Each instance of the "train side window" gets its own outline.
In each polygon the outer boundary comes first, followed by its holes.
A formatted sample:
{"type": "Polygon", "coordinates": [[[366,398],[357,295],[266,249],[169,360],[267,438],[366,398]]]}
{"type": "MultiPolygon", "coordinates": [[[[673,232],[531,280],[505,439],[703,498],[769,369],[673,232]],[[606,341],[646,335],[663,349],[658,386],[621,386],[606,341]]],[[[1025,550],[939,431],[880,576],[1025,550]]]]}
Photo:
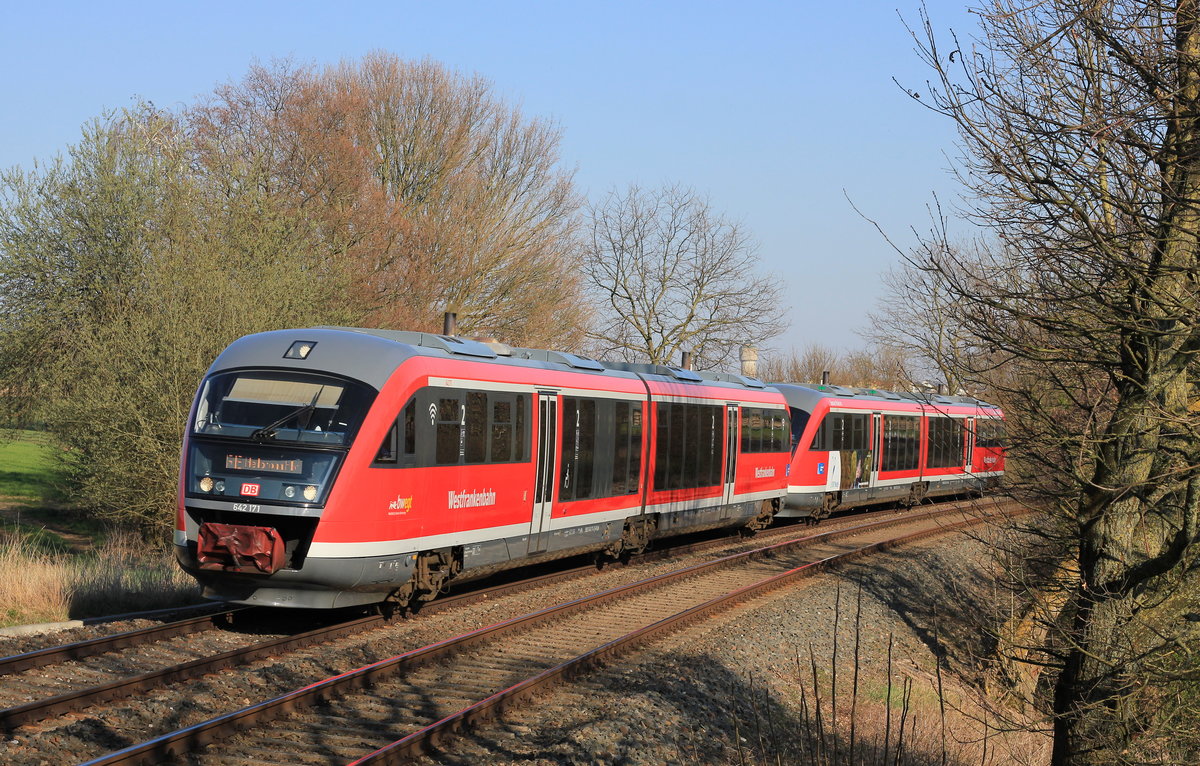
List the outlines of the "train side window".
{"type": "Polygon", "coordinates": [[[398,463],[404,466],[440,466],[461,464],[474,465],[493,463],[527,462],[530,454],[530,438],[528,416],[530,395],[483,391],[463,391],[440,387],[424,387],[411,399],[401,413],[398,425],[397,439],[403,438],[398,463]]]}
{"type": "Polygon", "coordinates": [[[976,446],[982,448],[999,448],[1003,447],[1004,435],[1004,426],[1003,421],[987,419],[977,420],[977,433],[976,446]]]}
{"type": "Polygon", "coordinates": [[[790,408],[791,420],[791,450],[794,454],[797,448],[801,438],[811,416],[808,411],[796,408],[790,408]]]}
{"type": "Polygon", "coordinates": [[[722,408],[715,406],[706,406],[702,415],[702,423],[703,429],[702,443],[706,445],[705,450],[707,457],[706,471],[703,476],[702,484],[706,486],[713,486],[721,483],[722,451],[724,443],[722,431],[723,415],[722,408]]]}
{"type": "Polygon", "coordinates": [[[507,398],[497,398],[492,404],[491,441],[490,462],[510,462],[512,457],[513,424],[512,426],[513,402],[507,398]]]}
{"type": "Polygon", "coordinates": [[[636,492],[640,483],[642,462],[643,416],[643,408],[641,403],[635,403],[631,410],[630,443],[630,468],[626,484],[628,493],[636,492]]]}
{"type": "Polygon", "coordinates": [[[373,463],[388,465],[397,463],[398,457],[397,453],[398,429],[398,424],[393,422],[378,451],[373,463]]]}
{"type": "Polygon", "coordinates": [[[742,408],[742,453],[783,452],[788,438],[788,419],[786,414],[781,411],[763,408],[742,408]]]}
{"type": "Polygon", "coordinates": [[[464,452],[464,435],[463,423],[465,416],[465,407],[461,403],[459,398],[442,396],[437,401],[436,447],[435,464],[440,465],[456,464],[460,462],[460,457],[464,452]]]}
{"type": "MultiPolygon", "coordinates": [[[[656,491],[714,486],[720,482],[723,441],[717,441],[721,434],[722,411],[720,406],[689,403],[660,403],[656,404],[657,414],[654,487],[656,491]]],[[[632,480],[635,489],[637,477],[635,473],[632,480]]],[[[634,410],[634,418],[641,414],[639,410],[634,410]]]]}
{"type": "Polygon", "coordinates": [[[575,468],[578,452],[578,431],[577,424],[578,412],[576,399],[569,397],[563,397],[560,414],[560,425],[561,429],[560,446],[561,452],[559,486],[559,500],[564,501],[573,500],[575,496],[575,485],[576,481],[575,468]]]}
{"type": "Polygon", "coordinates": [[[527,449],[531,438],[526,428],[526,419],[525,412],[531,395],[525,394],[519,394],[516,398],[514,429],[516,444],[514,459],[519,462],[525,462],[529,460],[529,453],[527,449]]]}
{"type": "Polygon", "coordinates": [[[410,401],[403,411],[404,425],[404,452],[406,456],[413,456],[415,459],[416,449],[416,397],[414,396],[410,401]]]}
{"type": "Polygon", "coordinates": [[[743,408],[741,427],[741,452],[746,453],[757,452],[754,442],[754,428],[761,428],[760,415],[761,411],[756,409],[747,408],[743,408]]]}
{"type": "Polygon", "coordinates": [[[373,465],[382,466],[398,466],[411,467],[416,465],[416,427],[415,418],[417,399],[415,394],[403,409],[397,420],[392,423],[373,461],[373,465]],[[403,442],[400,441],[403,433],[403,442]]]}
{"type": "Polygon", "coordinates": [[[611,490],[612,495],[624,495],[636,491],[636,479],[631,485],[629,481],[631,472],[636,469],[632,464],[633,445],[631,444],[634,432],[631,402],[617,401],[614,406],[614,433],[611,490]]]}
{"type": "Polygon", "coordinates": [[[668,477],[668,489],[680,489],[686,487],[684,476],[684,458],[689,436],[687,432],[688,419],[686,403],[674,403],[667,406],[672,410],[670,451],[668,457],[669,472],[668,477]]]}
{"type": "Polygon", "coordinates": [[[684,442],[686,446],[683,456],[683,462],[681,486],[689,489],[702,485],[702,477],[706,477],[701,471],[702,466],[706,467],[705,454],[708,448],[708,440],[704,438],[702,411],[705,406],[696,404],[685,404],[686,427],[687,431],[684,442]]]}
{"type": "Polygon", "coordinates": [[[561,422],[561,453],[559,499],[565,501],[585,499],[593,496],[593,462],[595,458],[596,420],[596,400],[563,396],[561,422]]]}
{"type": "Polygon", "coordinates": [[[576,500],[595,496],[593,479],[596,456],[595,448],[597,427],[596,410],[596,401],[591,399],[580,399],[579,404],[579,442],[580,446],[577,469],[576,500]]]}
{"type": "Polygon", "coordinates": [[[918,469],[919,453],[920,419],[912,416],[887,415],[883,416],[883,446],[882,471],[914,470],[918,469]]]}
{"type": "Polygon", "coordinates": [[[637,402],[617,402],[616,407],[616,419],[612,494],[617,495],[631,494],[637,492],[640,478],[642,447],[642,404],[637,402]]]}
{"type": "Polygon", "coordinates": [[[657,402],[655,406],[656,435],[654,456],[655,468],[653,481],[655,490],[662,490],[669,489],[668,482],[668,473],[670,449],[672,404],[657,402]]]}
{"type": "Polygon", "coordinates": [[[486,462],[487,452],[488,398],[487,392],[471,391],[466,393],[466,404],[464,425],[465,441],[464,459],[470,465],[486,462]]]}
{"type": "Polygon", "coordinates": [[[933,417],[929,418],[927,465],[931,468],[946,468],[964,465],[964,449],[963,428],[961,420],[946,417],[933,417]]]}
{"type": "Polygon", "coordinates": [[[809,449],[827,451],[864,450],[869,449],[868,428],[868,414],[831,412],[826,414],[813,439],[809,449]]]}

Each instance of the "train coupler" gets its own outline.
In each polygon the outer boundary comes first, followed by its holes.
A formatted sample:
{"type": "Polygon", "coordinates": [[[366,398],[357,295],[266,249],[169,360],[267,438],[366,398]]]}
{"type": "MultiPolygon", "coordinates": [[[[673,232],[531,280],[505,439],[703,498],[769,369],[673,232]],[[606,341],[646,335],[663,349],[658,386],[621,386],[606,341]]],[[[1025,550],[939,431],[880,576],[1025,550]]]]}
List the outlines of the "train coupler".
{"type": "Polygon", "coordinates": [[[200,569],[204,570],[259,574],[272,574],[282,568],[286,560],[286,547],[282,538],[275,528],[205,522],[199,528],[198,559],[200,569]]]}

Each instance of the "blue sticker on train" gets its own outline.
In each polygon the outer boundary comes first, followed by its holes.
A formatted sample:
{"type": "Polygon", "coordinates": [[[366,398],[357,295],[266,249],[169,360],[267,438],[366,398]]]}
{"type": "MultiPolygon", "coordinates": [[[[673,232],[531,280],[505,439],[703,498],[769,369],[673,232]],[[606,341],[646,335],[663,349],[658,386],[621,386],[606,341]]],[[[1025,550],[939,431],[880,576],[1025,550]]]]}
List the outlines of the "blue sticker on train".
{"type": "Polygon", "coordinates": [[[825,463],[820,461],[817,465],[817,474],[822,476],[825,472],[825,463]]]}

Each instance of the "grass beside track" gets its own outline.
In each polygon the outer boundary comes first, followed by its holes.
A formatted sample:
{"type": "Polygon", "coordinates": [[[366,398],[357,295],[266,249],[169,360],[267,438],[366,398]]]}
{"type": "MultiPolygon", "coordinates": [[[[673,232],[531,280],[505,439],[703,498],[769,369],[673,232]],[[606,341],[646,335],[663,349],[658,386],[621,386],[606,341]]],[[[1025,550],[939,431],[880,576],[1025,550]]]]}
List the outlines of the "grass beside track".
{"type": "Polygon", "coordinates": [[[168,540],[159,545],[148,544],[134,533],[116,529],[62,506],[61,477],[55,466],[53,446],[45,432],[0,430],[0,584],[0,627],[43,622],[53,622],[186,604],[199,600],[197,583],[177,568],[168,540]]]}
{"type": "Polygon", "coordinates": [[[177,567],[167,545],[156,551],[148,551],[145,543],[133,535],[112,535],[103,546],[90,553],[50,553],[36,547],[20,536],[9,536],[0,541],[0,581],[6,585],[0,589],[0,626],[60,621],[174,606],[200,601],[197,583],[177,567]]]}
{"type": "Polygon", "coordinates": [[[58,492],[59,477],[54,465],[53,454],[48,435],[43,432],[0,429],[0,500],[23,505],[44,505],[56,499],[58,492]]]}

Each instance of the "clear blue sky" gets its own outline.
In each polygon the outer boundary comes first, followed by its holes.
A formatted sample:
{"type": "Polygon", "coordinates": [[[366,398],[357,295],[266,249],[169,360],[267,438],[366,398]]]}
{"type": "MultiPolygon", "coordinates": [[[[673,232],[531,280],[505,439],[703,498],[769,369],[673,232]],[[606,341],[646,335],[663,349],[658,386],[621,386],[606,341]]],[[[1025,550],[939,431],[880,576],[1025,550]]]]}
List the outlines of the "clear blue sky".
{"type": "MultiPolygon", "coordinates": [[[[595,198],[614,187],[681,183],[708,194],[715,208],[745,226],[758,243],[764,267],[787,282],[792,327],[772,344],[781,350],[817,342],[843,350],[863,345],[856,333],[879,294],[879,273],[897,260],[893,251],[845,200],[847,195],[901,244],[913,243],[909,228],[927,229],[931,195],[952,201],[959,191],[946,171],[955,138],[950,124],[913,103],[891,80],[922,87],[926,76],[899,16],[918,24],[918,1],[804,2],[457,2],[286,2],[259,0],[188,2],[27,2],[0,0],[0,27],[7,31],[0,55],[0,167],[31,167],[78,140],[81,125],[107,109],[124,107],[140,96],[166,108],[187,104],[219,83],[240,79],[252,62],[290,56],[299,63],[330,63],[381,48],[407,58],[433,58],[457,70],[482,74],[528,114],[555,119],[563,128],[562,154],[582,190],[595,198]]],[[[975,20],[954,0],[928,0],[935,27],[971,33],[975,20]]]]}

